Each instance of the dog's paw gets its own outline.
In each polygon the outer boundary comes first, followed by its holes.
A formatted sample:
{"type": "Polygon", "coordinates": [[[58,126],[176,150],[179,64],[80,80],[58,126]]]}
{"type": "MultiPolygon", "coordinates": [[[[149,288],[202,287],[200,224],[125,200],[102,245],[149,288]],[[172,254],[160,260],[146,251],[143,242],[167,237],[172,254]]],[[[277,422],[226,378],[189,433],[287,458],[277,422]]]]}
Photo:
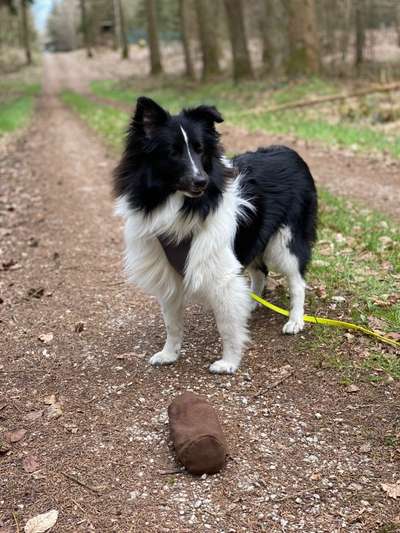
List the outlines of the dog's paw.
{"type": "Polygon", "coordinates": [[[256,310],[258,308],[262,306],[256,301],[252,299],[251,300],[250,307],[250,311],[252,312],[256,310]]]}
{"type": "Polygon", "coordinates": [[[177,361],[177,360],[179,356],[175,353],[170,353],[162,351],[161,351],[153,355],[149,360],[150,364],[154,366],[157,366],[171,364],[177,361]]]}
{"type": "Polygon", "coordinates": [[[212,364],[210,365],[209,370],[211,373],[224,374],[234,374],[237,369],[239,365],[225,360],[223,359],[219,359],[212,364]]]}
{"type": "Polygon", "coordinates": [[[304,323],[303,319],[299,319],[295,320],[292,319],[287,322],[286,323],[283,327],[282,332],[285,334],[296,334],[303,330],[304,328],[304,323]]]}

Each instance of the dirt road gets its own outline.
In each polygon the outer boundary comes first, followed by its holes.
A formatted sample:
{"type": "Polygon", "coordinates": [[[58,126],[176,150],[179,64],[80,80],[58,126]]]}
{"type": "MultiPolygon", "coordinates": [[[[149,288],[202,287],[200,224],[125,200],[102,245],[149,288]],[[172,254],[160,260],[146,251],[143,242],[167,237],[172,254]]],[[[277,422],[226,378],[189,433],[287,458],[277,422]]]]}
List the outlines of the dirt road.
{"type": "MultiPolygon", "coordinates": [[[[47,70],[45,93],[32,128],[21,140],[1,147],[0,162],[1,193],[1,271],[0,448],[0,532],[21,530],[29,517],[57,508],[60,516],[53,532],[249,532],[373,532],[400,522],[398,503],[383,491],[380,483],[394,483],[398,478],[398,452],[387,439],[399,432],[399,411],[395,399],[399,391],[398,383],[360,384],[360,391],[350,394],[340,383],[340,374],[324,366],[315,355],[303,352],[301,338],[281,337],[281,319],[259,310],[252,319],[252,342],[240,371],[235,376],[211,376],[206,367],[217,357],[221,347],[212,317],[194,306],[187,315],[183,358],[174,366],[158,369],[148,366],[147,358],[162,346],[164,333],[157,302],[123,283],[121,273],[121,227],[111,212],[110,173],[115,162],[98,139],[70,112],[61,105],[53,90],[61,85],[57,74],[47,70]],[[207,396],[220,414],[232,454],[223,473],[200,480],[182,473],[164,474],[177,469],[169,443],[166,408],[177,393],[189,389],[207,396]],[[279,380],[281,367],[290,365],[287,379],[279,380]]],[[[308,328],[303,337],[315,335],[308,328]]],[[[330,349],[321,343],[321,352],[330,349]]]]}

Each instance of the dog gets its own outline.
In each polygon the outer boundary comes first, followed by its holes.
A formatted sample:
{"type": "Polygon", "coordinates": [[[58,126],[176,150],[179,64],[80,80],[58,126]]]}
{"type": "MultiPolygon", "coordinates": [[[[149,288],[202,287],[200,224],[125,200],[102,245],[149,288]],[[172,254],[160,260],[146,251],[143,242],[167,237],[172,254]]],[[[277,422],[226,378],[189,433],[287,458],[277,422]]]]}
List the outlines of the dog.
{"type": "Polygon", "coordinates": [[[183,313],[185,302],[194,300],[207,304],[213,311],[223,345],[222,357],[208,367],[212,373],[234,373],[240,365],[243,350],[248,339],[248,321],[255,304],[251,299],[250,290],[261,296],[269,269],[277,271],[287,276],[290,298],[290,313],[282,333],[295,334],[303,329],[305,286],[304,276],[316,236],[317,194],[313,178],[307,165],[295,151],[285,146],[272,146],[241,154],[229,160],[225,157],[216,125],[224,120],[215,106],[202,105],[184,110],[174,116],[148,97],[139,97],[127,132],[125,149],[114,174],[114,191],[116,199],[116,213],[124,218],[125,266],[129,280],[159,299],[165,323],[167,335],[164,348],[149,359],[152,365],[172,364],[179,358],[183,334],[183,313]]]}

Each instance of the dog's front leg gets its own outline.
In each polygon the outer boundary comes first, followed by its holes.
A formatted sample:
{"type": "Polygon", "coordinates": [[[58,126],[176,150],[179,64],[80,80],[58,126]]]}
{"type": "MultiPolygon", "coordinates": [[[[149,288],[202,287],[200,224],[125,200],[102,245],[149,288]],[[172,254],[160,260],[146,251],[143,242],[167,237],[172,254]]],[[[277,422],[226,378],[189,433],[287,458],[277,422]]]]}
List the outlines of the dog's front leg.
{"type": "Polygon", "coordinates": [[[151,357],[149,362],[153,365],[161,365],[174,363],[179,358],[183,335],[183,290],[177,290],[173,297],[167,300],[160,302],[162,310],[167,333],[167,338],[164,346],[162,350],[151,357]]]}
{"type": "Polygon", "coordinates": [[[235,372],[239,366],[241,361],[243,349],[248,338],[247,324],[251,310],[251,302],[249,296],[249,289],[246,279],[241,275],[235,274],[222,286],[215,286],[213,297],[211,303],[215,316],[218,328],[223,344],[223,353],[222,358],[214,362],[209,368],[210,372],[231,374],[235,372]]]}

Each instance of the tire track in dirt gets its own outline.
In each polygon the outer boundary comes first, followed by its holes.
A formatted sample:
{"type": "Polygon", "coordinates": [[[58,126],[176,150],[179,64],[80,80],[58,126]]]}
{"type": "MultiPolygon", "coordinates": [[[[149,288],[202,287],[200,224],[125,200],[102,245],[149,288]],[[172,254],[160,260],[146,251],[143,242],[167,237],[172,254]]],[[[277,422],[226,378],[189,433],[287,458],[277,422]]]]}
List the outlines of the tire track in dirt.
{"type": "MultiPolygon", "coordinates": [[[[11,177],[0,184],[12,210],[6,209],[7,223],[2,250],[5,258],[14,258],[21,267],[2,272],[2,354],[0,372],[0,430],[27,429],[25,438],[0,459],[0,527],[14,527],[13,510],[22,525],[28,518],[53,508],[61,511],[54,532],[105,532],[268,531],[347,532],[372,531],[397,516],[396,502],[387,500],[378,484],[396,479],[396,467],[390,450],[382,444],[382,434],[394,432],[396,383],[374,387],[364,383],[354,400],[344,393],[335,370],[319,368],[315,358],[300,349],[300,340],[280,336],[281,319],[258,310],[251,323],[252,342],[239,373],[231,377],[210,375],[206,367],[218,356],[220,345],[212,316],[192,306],[188,312],[183,357],[174,367],[155,369],[149,366],[146,358],[161,347],[164,333],[158,305],[139,291],[121,284],[121,251],[120,224],[112,215],[110,175],[114,162],[98,140],[54,95],[64,83],[57,73],[46,71],[45,93],[30,131],[15,146],[0,154],[1,176],[11,177]],[[232,457],[223,473],[202,480],[185,475],[165,476],[159,472],[175,469],[166,423],[166,408],[177,392],[189,389],[207,396],[217,408],[224,425],[232,457]],[[45,399],[54,393],[64,412],[59,419],[48,418],[45,411],[37,420],[26,420],[26,414],[46,408],[45,399]],[[294,375],[261,395],[266,383],[274,382],[284,364],[290,364],[294,375]],[[41,467],[35,477],[22,470],[22,458],[35,454],[41,467]],[[41,344],[37,335],[52,332],[55,338],[48,344],[41,344]],[[63,475],[68,474],[95,488],[94,493],[63,475]],[[42,297],[27,296],[30,288],[43,289],[42,297]]],[[[308,328],[303,337],[311,337],[315,332],[308,328]]]]}

